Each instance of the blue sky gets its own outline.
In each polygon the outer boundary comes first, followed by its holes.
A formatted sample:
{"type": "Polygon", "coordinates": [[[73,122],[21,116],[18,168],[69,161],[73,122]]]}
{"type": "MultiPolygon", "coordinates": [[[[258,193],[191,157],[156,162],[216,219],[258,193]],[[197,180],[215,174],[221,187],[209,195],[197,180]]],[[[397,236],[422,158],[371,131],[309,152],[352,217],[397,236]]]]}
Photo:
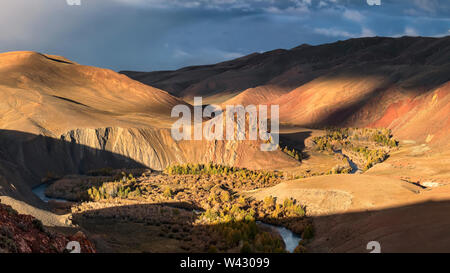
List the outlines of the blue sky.
{"type": "Polygon", "coordinates": [[[381,36],[432,36],[436,37],[450,35],[450,0],[381,0],[381,6],[369,6],[366,0],[81,0],[81,6],[68,6],[65,0],[3,0],[0,12],[0,52],[19,50],[31,50],[45,53],[61,55],[80,63],[119,70],[136,70],[145,71],[174,69],[190,65],[209,64],[231,59],[252,53],[282,48],[290,48],[306,43],[314,45],[358,37],[381,36]]]}

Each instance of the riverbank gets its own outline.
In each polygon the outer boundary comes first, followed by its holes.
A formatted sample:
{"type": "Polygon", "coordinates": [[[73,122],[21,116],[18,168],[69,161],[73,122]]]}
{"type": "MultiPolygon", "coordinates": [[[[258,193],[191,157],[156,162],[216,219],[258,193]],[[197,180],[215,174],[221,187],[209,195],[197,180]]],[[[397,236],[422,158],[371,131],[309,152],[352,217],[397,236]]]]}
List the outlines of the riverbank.
{"type": "Polygon", "coordinates": [[[30,205],[26,203],[12,198],[7,196],[0,196],[0,199],[3,204],[11,206],[15,210],[19,212],[20,214],[31,215],[36,218],[40,220],[45,226],[52,227],[72,227],[71,214],[58,215],[49,211],[37,208],[30,205]]]}
{"type": "Polygon", "coordinates": [[[68,202],[67,200],[60,198],[55,198],[49,197],[46,195],[46,191],[50,184],[46,183],[44,183],[32,189],[32,192],[44,202],[47,203],[51,201],[62,202],[68,202]]]}

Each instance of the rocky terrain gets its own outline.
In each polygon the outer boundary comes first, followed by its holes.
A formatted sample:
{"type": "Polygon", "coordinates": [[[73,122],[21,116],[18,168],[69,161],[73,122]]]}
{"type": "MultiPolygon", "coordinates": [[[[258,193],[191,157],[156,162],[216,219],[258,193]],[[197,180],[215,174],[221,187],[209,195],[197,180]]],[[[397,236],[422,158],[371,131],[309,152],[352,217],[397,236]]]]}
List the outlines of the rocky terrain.
{"type": "Polygon", "coordinates": [[[95,253],[96,251],[95,247],[86,237],[82,232],[78,232],[73,235],[69,236],[53,231],[47,230],[41,221],[29,215],[24,215],[20,214],[11,207],[0,203],[0,253],[66,253],[71,252],[66,249],[68,243],[72,241],[76,241],[80,243],[82,253],[95,253]]]}
{"type": "MultiPolygon", "coordinates": [[[[447,251],[450,231],[445,217],[450,181],[450,158],[448,137],[450,128],[450,37],[436,38],[411,37],[391,38],[375,37],[355,39],[317,46],[304,45],[291,49],[259,53],[215,65],[189,67],[174,71],[116,73],[110,70],[81,65],[62,57],[32,52],[12,52],[0,54],[0,199],[9,206],[0,205],[1,224],[5,226],[0,249],[10,252],[60,252],[69,235],[47,235],[47,228],[69,228],[76,231],[87,230],[86,235],[102,252],[190,252],[283,251],[283,244],[277,235],[256,225],[257,219],[287,227],[309,238],[296,252],[365,252],[366,241],[380,240],[386,251],[447,251]],[[260,150],[261,141],[174,141],[169,130],[175,119],[170,117],[172,107],[182,104],[190,108],[194,96],[204,96],[203,104],[280,104],[281,143],[276,151],[268,153],[260,150]],[[75,203],[42,202],[31,190],[42,183],[50,185],[46,193],[75,203]],[[149,170],[151,177],[139,172],[133,181],[121,181],[121,170],[149,170]],[[202,173],[198,167],[210,164],[220,173],[202,173]],[[217,190],[216,197],[207,189],[213,180],[217,190]],[[207,231],[215,235],[199,244],[207,231]],[[280,173],[271,180],[262,178],[271,173],[280,173]],[[243,197],[245,202],[239,209],[233,208],[243,197]],[[126,238],[130,231],[135,233],[134,239],[126,238]],[[193,211],[193,207],[201,208],[200,215],[193,211]],[[243,229],[244,239],[235,234],[243,229]],[[74,216],[79,226],[74,226],[71,220],[74,216]]],[[[87,242],[85,251],[94,250],[87,242]]]]}

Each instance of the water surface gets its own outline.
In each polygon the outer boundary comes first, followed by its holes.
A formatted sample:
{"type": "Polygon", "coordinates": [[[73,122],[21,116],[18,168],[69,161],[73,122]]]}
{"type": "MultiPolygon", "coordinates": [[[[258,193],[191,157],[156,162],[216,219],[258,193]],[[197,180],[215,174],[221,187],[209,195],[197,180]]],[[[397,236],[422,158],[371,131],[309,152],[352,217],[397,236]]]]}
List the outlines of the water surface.
{"type": "Polygon", "coordinates": [[[286,251],[293,253],[295,249],[298,245],[301,240],[301,237],[288,229],[284,227],[276,226],[260,222],[256,222],[261,225],[268,227],[274,230],[279,233],[282,238],[284,242],[286,247],[286,251]]]}
{"type": "Polygon", "coordinates": [[[45,192],[49,185],[45,183],[32,189],[32,192],[39,197],[42,201],[46,202],[46,203],[50,201],[66,202],[68,201],[64,199],[54,198],[47,197],[45,194],[45,192]]]}

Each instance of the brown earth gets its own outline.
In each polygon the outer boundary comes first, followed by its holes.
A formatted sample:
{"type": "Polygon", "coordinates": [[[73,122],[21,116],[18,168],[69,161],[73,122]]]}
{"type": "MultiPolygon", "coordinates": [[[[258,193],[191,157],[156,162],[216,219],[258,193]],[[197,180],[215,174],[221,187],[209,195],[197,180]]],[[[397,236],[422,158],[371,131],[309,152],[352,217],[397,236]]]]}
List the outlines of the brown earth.
{"type": "Polygon", "coordinates": [[[264,103],[281,105],[280,122],[307,127],[337,126],[342,127],[383,127],[392,129],[400,139],[411,139],[424,143],[428,138],[430,143],[439,147],[449,145],[444,136],[449,134],[450,122],[449,118],[450,100],[449,82],[450,36],[441,38],[408,37],[394,38],[385,38],[381,37],[353,39],[317,46],[304,45],[288,50],[276,50],[260,54],[254,54],[231,61],[207,66],[188,67],[175,71],[145,72],[122,72],[127,75],[146,84],[161,88],[189,101],[195,96],[203,96],[208,103],[236,104],[257,104],[264,103]],[[234,98],[229,98],[230,94],[235,94],[234,98]]]}
{"type": "Polygon", "coordinates": [[[392,206],[401,200],[417,194],[421,188],[403,181],[389,178],[354,174],[356,175],[338,175],[322,176],[285,182],[270,188],[262,189],[250,195],[258,199],[262,199],[267,196],[275,196],[280,201],[291,197],[306,205],[308,214],[312,216],[326,215],[340,213],[372,209],[392,206]]]}
{"type": "Polygon", "coordinates": [[[228,105],[242,105],[246,106],[251,104],[252,105],[256,105],[265,104],[268,102],[273,101],[283,95],[289,93],[287,92],[292,91],[288,88],[279,87],[274,85],[264,85],[266,86],[261,86],[253,88],[250,88],[242,92],[238,95],[222,103],[224,109],[228,105]]]}
{"type": "Polygon", "coordinates": [[[318,218],[314,220],[316,229],[316,237],[310,246],[311,250],[317,252],[370,252],[366,248],[368,241],[378,241],[381,245],[381,252],[450,252],[450,240],[448,235],[450,231],[450,223],[448,215],[450,187],[446,186],[421,193],[416,196],[411,196],[400,201],[395,205],[387,208],[343,214],[337,214],[318,218]]]}
{"type": "Polygon", "coordinates": [[[81,173],[100,168],[144,167],[161,170],[171,164],[194,163],[207,163],[211,162],[257,169],[299,165],[296,161],[279,151],[272,153],[269,161],[266,153],[261,152],[258,144],[249,142],[175,141],[171,136],[170,127],[176,119],[170,117],[172,108],[177,105],[186,103],[164,91],[145,85],[110,70],[76,64],[62,57],[46,55],[34,52],[12,52],[0,54],[0,148],[0,193],[30,202],[35,205],[39,204],[37,198],[31,193],[30,188],[40,184],[43,178],[64,176],[66,174],[81,173]]]}
{"type": "Polygon", "coordinates": [[[161,90],[147,86],[109,70],[75,64],[59,57],[51,58],[45,55],[33,52],[11,52],[0,54],[0,85],[2,90],[0,97],[2,103],[0,124],[2,129],[19,131],[56,137],[70,130],[79,128],[116,127],[131,127],[148,126],[155,127],[169,122],[172,107],[183,102],[161,90]]]}
{"type": "Polygon", "coordinates": [[[314,225],[316,230],[314,239],[308,245],[308,250],[312,252],[370,252],[365,248],[370,241],[379,241],[383,252],[450,252],[449,241],[450,223],[447,213],[449,208],[450,190],[449,186],[444,186],[433,189],[426,189],[398,179],[368,175],[333,175],[286,182],[271,188],[249,194],[259,199],[270,194],[281,200],[292,197],[303,201],[306,206],[308,214],[313,217],[314,225]]]}
{"type": "Polygon", "coordinates": [[[421,144],[419,145],[415,143],[407,144],[403,143],[398,151],[391,153],[389,158],[384,162],[375,166],[366,172],[366,174],[373,175],[390,177],[418,184],[427,187],[438,187],[438,186],[450,184],[450,153],[445,150],[438,151],[433,149],[427,144],[421,144]]]}
{"type": "Polygon", "coordinates": [[[76,241],[80,243],[82,253],[95,253],[96,251],[94,246],[86,237],[83,233],[79,232],[73,235],[69,236],[47,230],[43,226],[37,219],[29,215],[20,214],[9,206],[0,203],[0,253],[62,253],[66,251],[67,244],[71,241],[76,241]]]}
{"type": "MultiPolygon", "coordinates": [[[[444,83],[423,91],[417,92],[396,86],[388,76],[394,72],[387,69],[385,76],[363,76],[355,78],[348,77],[344,75],[318,78],[280,98],[272,103],[281,105],[280,119],[284,122],[307,127],[325,126],[387,128],[392,129],[396,137],[400,139],[410,139],[422,143],[427,142],[438,147],[444,147],[448,145],[446,138],[450,129],[449,111],[450,107],[450,93],[448,79],[443,78],[444,83]]],[[[435,70],[440,73],[442,68],[435,70]]]]}

